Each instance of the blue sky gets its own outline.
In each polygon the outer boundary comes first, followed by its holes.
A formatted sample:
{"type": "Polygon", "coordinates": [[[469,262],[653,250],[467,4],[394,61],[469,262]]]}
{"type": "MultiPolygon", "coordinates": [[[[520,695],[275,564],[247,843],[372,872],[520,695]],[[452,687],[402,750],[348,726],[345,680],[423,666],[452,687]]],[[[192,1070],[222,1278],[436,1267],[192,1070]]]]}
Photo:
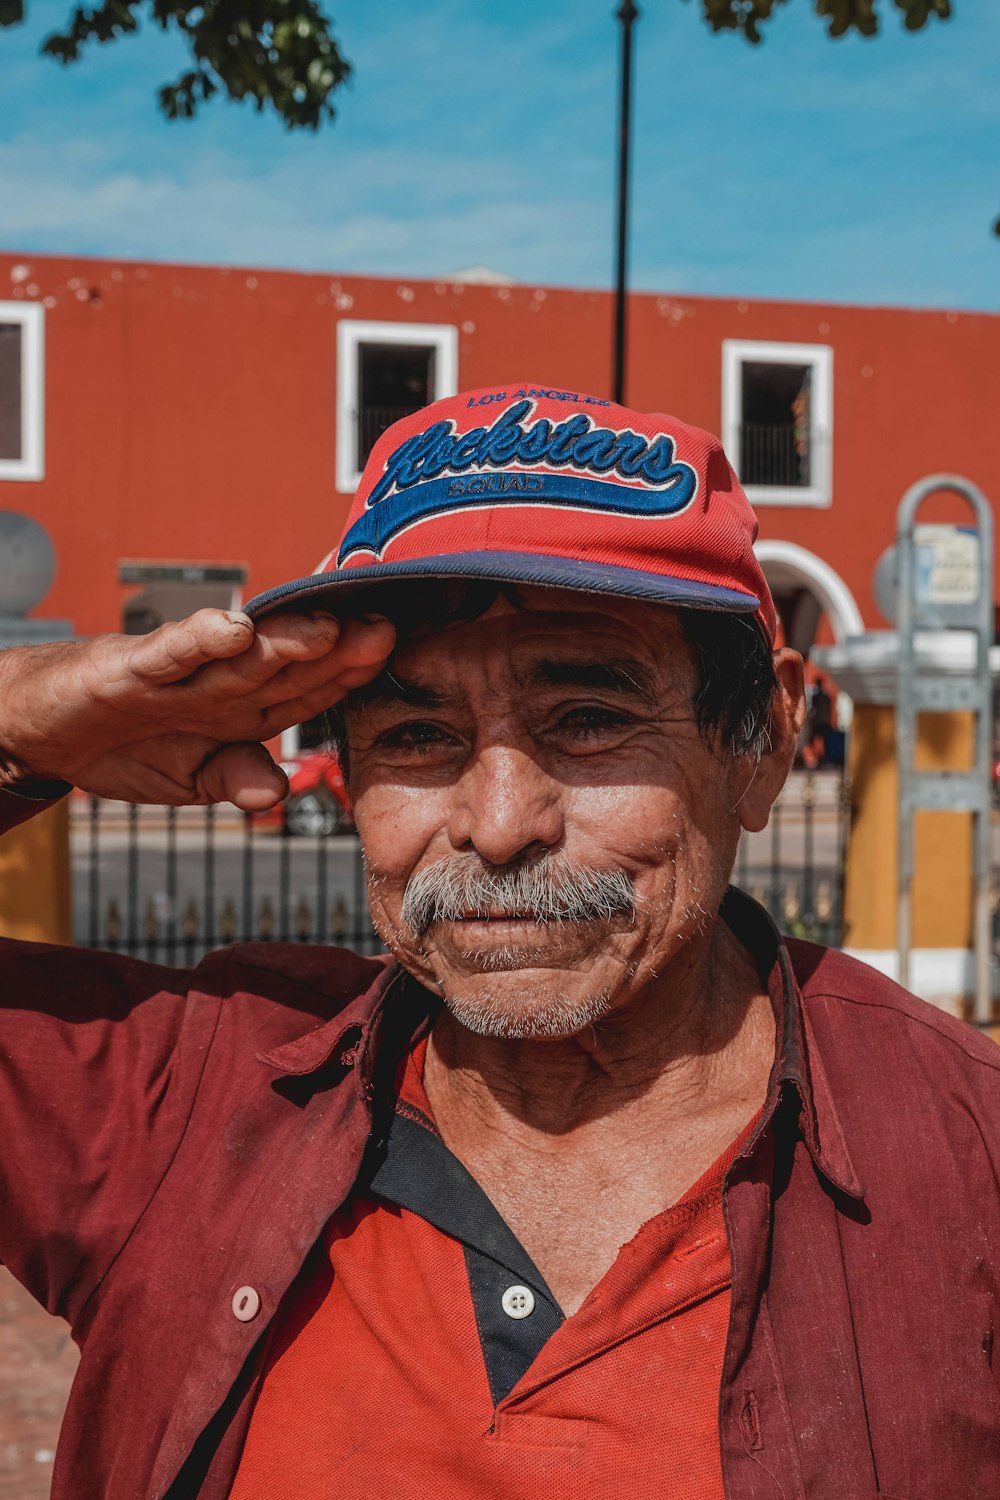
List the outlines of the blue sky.
{"type": "MultiPolygon", "coordinates": [[[[183,46],[151,25],[67,69],[38,55],[38,41],[69,14],[69,0],[28,0],[29,23],[0,34],[0,249],[420,276],[442,276],[479,263],[526,282],[604,287],[611,281],[617,28],[613,0],[506,0],[345,0],[327,6],[356,77],[341,94],[338,121],[315,137],[288,133],[276,120],[218,99],[193,122],[166,123],[158,114],[154,91],[184,66],[183,46]]],[[[954,0],[955,19],[908,36],[886,0],[878,39],[829,41],[808,0],[788,0],[758,48],[706,29],[696,0],[643,0],[636,36],[632,284],[648,290],[1000,310],[1000,242],[989,233],[1000,206],[999,0],[954,0]]]]}

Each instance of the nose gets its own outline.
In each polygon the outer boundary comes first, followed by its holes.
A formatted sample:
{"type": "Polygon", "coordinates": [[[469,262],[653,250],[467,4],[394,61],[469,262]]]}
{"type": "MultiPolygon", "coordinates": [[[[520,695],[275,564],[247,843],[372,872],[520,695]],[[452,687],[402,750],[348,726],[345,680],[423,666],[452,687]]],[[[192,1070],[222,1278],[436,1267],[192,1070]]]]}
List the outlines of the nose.
{"type": "Polygon", "coordinates": [[[449,825],[449,837],[455,850],[477,852],[484,861],[498,865],[552,848],[562,842],[564,826],[560,787],[530,754],[517,747],[493,745],[479,750],[455,788],[455,799],[449,825]]]}

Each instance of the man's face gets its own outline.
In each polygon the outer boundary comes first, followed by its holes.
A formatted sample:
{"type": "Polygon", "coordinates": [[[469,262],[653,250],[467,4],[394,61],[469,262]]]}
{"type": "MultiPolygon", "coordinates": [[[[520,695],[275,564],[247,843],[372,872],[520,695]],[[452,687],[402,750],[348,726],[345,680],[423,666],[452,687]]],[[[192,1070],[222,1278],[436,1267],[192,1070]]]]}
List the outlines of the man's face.
{"type": "Polygon", "coordinates": [[[676,615],[664,607],[542,589],[525,589],[523,609],[501,600],[480,618],[411,637],[396,653],[389,673],[348,700],[347,721],[351,793],[367,864],[371,905],[376,926],[401,962],[475,1031],[517,1037],[570,1035],[645,995],[716,910],[732,866],[754,766],[707,745],[694,720],[696,671],[676,615]]]}

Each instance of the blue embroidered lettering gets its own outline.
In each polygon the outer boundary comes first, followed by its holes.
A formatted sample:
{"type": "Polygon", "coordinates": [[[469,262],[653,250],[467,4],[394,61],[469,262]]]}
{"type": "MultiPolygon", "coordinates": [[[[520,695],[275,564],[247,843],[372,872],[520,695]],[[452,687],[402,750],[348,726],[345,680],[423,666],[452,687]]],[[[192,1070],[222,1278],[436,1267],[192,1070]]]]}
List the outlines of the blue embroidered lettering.
{"type": "Polygon", "coordinates": [[[521,461],[528,463],[545,461],[551,439],[552,425],[548,419],[542,418],[531,426],[520,441],[518,448],[518,456],[521,461]]]}
{"type": "MultiPolygon", "coordinates": [[[[452,420],[439,421],[409,438],[390,454],[366,501],[365,512],[352,526],[340,550],[339,563],[360,551],[378,555],[393,536],[414,523],[452,509],[466,498],[490,495],[496,504],[515,503],[520,495],[534,494],[540,501],[570,509],[649,517],[674,515],[687,508],[698,489],[697,473],[691,465],[677,458],[674,438],[662,433],[652,438],[633,431],[597,426],[591,416],[577,411],[558,424],[545,417],[529,423],[535,401],[518,391],[518,398],[492,424],[457,433],[452,420]],[[511,463],[568,472],[511,472],[511,463]],[[601,477],[613,471],[623,478],[642,481],[637,485],[616,484],[601,477]],[[470,469],[508,471],[454,478],[470,469]]],[[[568,393],[530,391],[530,397],[579,400],[568,393]]]]}
{"type": "Polygon", "coordinates": [[[448,466],[454,470],[460,470],[470,467],[475,463],[478,445],[487,430],[483,426],[472,430],[454,443],[450,460],[448,466]]]}
{"type": "Polygon", "coordinates": [[[577,413],[556,427],[552,443],[549,448],[548,459],[550,463],[562,464],[570,462],[572,457],[572,445],[575,439],[590,431],[591,427],[589,418],[581,413],[577,413]]]}
{"type": "Polygon", "coordinates": [[[617,447],[615,434],[609,430],[599,428],[592,430],[579,438],[573,447],[573,461],[576,466],[593,469],[599,473],[604,473],[615,466],[617,447]]]}
{"type": "Polygon", "coordinates": [[[641,471],[641,466],[649,447],[648,441],[630,431],[619,435],[615,467],[617,471],[625,477],[636,477],[641,471]]]}
{"type": "Polygon", "coordinates": [[[519,419],[530,409],[530,401],[520,401],[508,408],[492,427],[487,429],[479,447],[477,462],[480,466],[487,465],[504,466],[513,458],[523,434],[519,419]]]}

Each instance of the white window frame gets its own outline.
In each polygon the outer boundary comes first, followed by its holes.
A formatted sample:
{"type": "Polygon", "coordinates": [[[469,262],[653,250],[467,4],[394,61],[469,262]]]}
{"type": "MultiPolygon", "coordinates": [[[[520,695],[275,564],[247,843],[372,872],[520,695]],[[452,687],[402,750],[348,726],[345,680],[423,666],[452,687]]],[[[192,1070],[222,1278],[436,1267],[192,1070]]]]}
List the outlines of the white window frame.
{"type": "Polygon", "coordinates": [[[44,479],[44,418],[45,398],[44,375],[44,309],[41,304],[28,302],[0,302],[0,323],[19,324],[21,329],[21,455],[19,459],[0,458],[0,480],[37,481],[44,479]]]}
{"type": "Polygon", "coordinates": [[[810,397],[810,458],[812,482],[809,486],[775,485],[744,485],[747,496],[753,506],[773,505],[827,508],[832,504],[833,448],[833,349],[828,345],[724,340],[722,379],[722,440],[727,456],[738,471],[742,406],[742,367],[745,363],[808,364],[812,370],[810,397]]]}
{"type": "Polygon", "coordinates": [[[458,329],[453,325],[340,320],[337,330],[337,378],[335,471],[337,491],[353,494],[361,479],[357,437],[357,411],[359,396],[359,346],[364,343],[375,343],[432,346],[435,351],[433,401],[455,394],[458,388],[458,329]]]}

